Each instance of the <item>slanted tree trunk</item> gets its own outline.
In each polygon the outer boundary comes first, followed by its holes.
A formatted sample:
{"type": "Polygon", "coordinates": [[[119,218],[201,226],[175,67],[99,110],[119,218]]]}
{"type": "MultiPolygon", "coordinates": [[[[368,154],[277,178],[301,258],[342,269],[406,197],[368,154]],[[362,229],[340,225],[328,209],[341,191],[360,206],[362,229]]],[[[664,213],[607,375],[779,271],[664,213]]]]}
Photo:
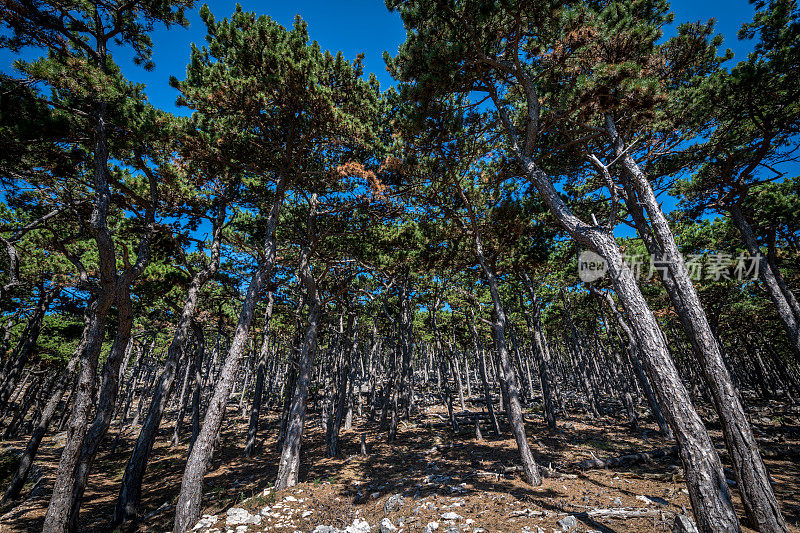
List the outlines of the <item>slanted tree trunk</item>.
{"type": "Polygon", "coordinates": [[[103,368],[97,405],[93,422],[83,438],[73,474],[73,483],[66,527],[71,530],[76,530],[81,502],[91,469],[99,447],[107,432],[113,417],[118,397],[120,368],[126,354],[133,324],[133,314],[130,290],[132,284],[144,271],[150,260],[150,241],[155,227],[155,210],[158,200],[157,180],[155,175],[147,169],[143,169],[149,180],[150,198],[145,215],[146,227],[138,245],[136,262],[121,273],[115,283],[116,292],[115,297],[118,313],[117,333],[108,358],[103,368]]]}
{"type": "Polygon", "coordinates": [[[54,285],[46,289],[42,283],[40,287],[40,295],[35,309],[22,333],[16,348],[9,357],[9,361],[13,361],[8,370],[0,379],[3,383],[0,387],[0,413],[5,410],[7,400],[18,383],[18,379],[28,362],[30,355],[35,348],[40,334],[43,320],[52,302],[60,292],[61,286],[54,285]]]}
{"type": "Polygon", "coordinates": [[[18,498],[26,481],[42,440],[46,433],[66,389],[72,383],[74,374],[77,369],[78,359],[73,356],[59,378],[53,390],[37,424],[27,444],[13,477],[2,498],[1,505],[18,498]]]}
{"type": "Polygon", "coordinates": [[[213,442],[219,430],[223,413],[236,372],[249,335],[251,323],[260,292],[272,272],[276,255],[276,244],[275,231],[285,192],[289,182],[287,175],[281,175],[277,183],[272,204],[266,222],[266,233],[263,258],[261,263],[251,278],[242,306],[233,339],[215,384],[213,395],[209,403],[202,427],[193,445],[187,461],[177,502],[174,533],[183,533],[196,522],[200,514],[203,480],[212,451],[213,442]]]}
{"type": "Polygon", "coordinates": [[[638,341],[633,332],[619,311],[611,295],[594,287],[590,287],[593,293],[597,294],[608,306],[613,315],[619,327],[624,331],[629,342],[629,355],[646,398],[664,438],[671,440],[674,438],[672,431],[657,400],[647,377],[644,372],[640,359],[638,341]]]}
{"type": "Polygon", "coordinates": [[[244,452],[247,457],[251,457],[255,454],[260,412],[264,394],[264,385],[267,360],[269,352],[270,323],[274,305],[274,295],[273,291],[269,291],[267,295],[267,306],[264,318],[263,335],[263,339],[256,366],[256,380],[253,399],[249,418],[248,431],[244,452]]]}
{"type": "Polygon", "coordinates": [[[474,321],[474,312],[470,306],[468,309],[468,325],[472,339],[473,346],[479,363],[479,370],[484,396],[484,401],[491,420],[493,431],[496,437],[500,435],[500,428],[494,408],[491,392],[488,381],[485,360],[485,352],[482,340],[479,338],[474,321]]]}
{"type": "Polygon", "coordinates": [[[533,312],[532,316],[522,301],[522,297],[520,294],[521,306],[529,332],[534,344],[534,351],[539,369],[539,374],[543,398],[544,415],[545,421],[550,429],[555,430],[557,425],[553,383],[554,379],[551,368],[550,354],[545,342],[541,322],[541,308],[537,294],[534,290],[528,274],[523,272],[522,276],[530,299],[532,303],[533,312]]]}
{"type": "MultiPolygon", "coordinates": [[[[90,415],[95,396],[97,364],[105,334],[106,318],[116,296],[117,271],[115,247],[107,222],[111,199],[108,177],[107,103],[101,99],[95,105],[93,120],[94,131],[93,208],[90,220],[90,227],[97,246],[99,278],[99,285],[96,289],[96,295],[90,304],[91,315],[77,353],[81,365],[77,386],[73,396],[66,445],[60,458],[51,498],[42,529],[47,533],[58,533],[66,531],[69,526],[73,487],[78,460],[90,420],[90,415]]],[[[105,39],[97,39],[95,52],[98,66],[106,71],[107,48],[105,39]]],[[[102,34],[103,28],[95,28],[102,34]]]]}
{"type": "Polygon", "coordinates": [[[328,456],[335,457],[339,452],[338,444],[339,434],[344,417],[348,399],[347,388],[350,383],[350,379],[353,351],[355,347],[355,339],[357,328],[357,316],[354,314],[349,314],[345,338],[343,340],[341,363],[338,370],[339,376],[338,382],[336,385],[336,401],[333,407],[333,414],[330,427],[330,433],[328,441],[328,456]]]}
{"type": "Polygon", "coordinates": [[[99,354],[104,338],[106,317],[114,298],[114,287],[106,287],[98,298],[90,304],[91,316],[85,335],[85,341],[80,343],[77,355],[80,362],[80,370],[77,383],[72,398],[72,405],[67,432],[66,444],[61,455],[51,498],[42,531],[49,533],[59,533],[68,531],[72,504],[72,492],[82,446],[89,426],[91,412],[94,402],[96,386],[96,377],[99,354]]]}
{"type": "Polygon", "coordinates": [[[299,479],[300,459],[300,452],[305,421],[306,409],[310,379],[310,373],[313,363],[314,352],[316,348],[316,336],[319,323],[321,307],[319,303],[313,300],[308,317],[308,322],[298,362],[298,372],[288,418],[287,427],[280,458],[275,486],[275,490],[282,490],[296,485],[299,479]]]}
{"type": "Polygon", "coordinates": [[[479,261],[484,269],[484,273],[487,279],[494,306],[494,323],[495,345],[502,370],[505,377],[508,398],[507,409],[507,417],[518,448],[526,480],[533,486],[541,485],[541,477],[538,466],[534,459],[527,439],[518,391],[519,390],[518,379],[512,367],[506,343],[505,334],[506,316],[500,300],[499,291],[494,273],[482,256],[482,250],[479,243],[478,248],[479,261]]]}
{"type": "Polygon", "coordinates": [[[286,431],[280,456],[275,486],[275,490],[282,490],[296,485],[299,479],[301,443],[304,430],[307,402],[313,362],[316,350],[317,334],[322,308],[321,296],[311,269],[311,253],[315,231],[314,219],[316,214],[317,199],[316,194],[311,194],[307,233],[309,241],[302,248],[298,271],[298,275],[307,295],[307,299],[310,305],[306,328],[298,360],[297,375],[287,422],[286,431]]]}
{"type": "Polygon", "coordinates": [[[36,394],[40,389],[45,381],[43,372],[30,370],[28,373],[31,379],[26,381],[17,395],[21,394],[21,398],[14,412],[13,416],[2,435],[2,440],[6,440],[18,432],[19,427],[27,415],[36,398],[36,394]]]}
{"type": "Polygon", "coordinates": [[[412,330],[413,326],[408,276],[408,272],[406,271],[400,284],[398,296],[400,303],[400,316],[397,325],[399,336],[399,348],[401,356],[401,367],[400,394],[404,408],[404,417],[406,420],[410,418],[412,410],[413,394],[413,372],[411,367],[413,346],[411,338],[413,334],[412,330]]]}
{"type": "MultiPolygon", "coordinates": [[[[117,297],[118,319],[118,329],[109,355],[105,363],[102,375],[99,397],[94,420],[88,431],[82,447],[75,475],[75,479],[73,488],[69,530],[78,531],[78,517],[81,502],[92,466],[101,442],[106,434],[111,422],[117,401],[120,368],[130,340],[133,318],[132,302],[129,291],[129,283],[121,284],[117,297]]],[[[146,265],[142,264],[140,270],[135,275],[139,275],[146,265]]]]}
{"type": "Polygon", "coordinates": [[[204,361],[205,347],[205,340],[202,325],[193,320],[192,326],[195,340],[195,360],[194,367],[195,377],[191,403],[192,407],[191,434],[189,448],[190,452],[200,432],[200,422],[202,403],[203,376],[202,371],[204,361]]]}
{"type": "Polygon", "coordinates": [[[178,323],[168,350],[163,369],[154,388],[149,407],[131,456],[126,466],[114,511],[113,524],[119,524],[126,520],[135,518],[138,514],[141,497],[141,488],[146,468],[165,408],[173,390],[178,371],[178,367],[188,340],[190,326],[193,321],[201,289],[204,285],[216,272],[219,266],[223,223],[226,217],[227,199],[230,193],[226,191],[224,199],[217,205],[217,215],[214,221],[210,260],[207,266],[196,273],[192,278],[178,323]]]}
{"type": "Polygon", "coordinates": [[[625,170],[648,214],[654,235],[665,255],[665,260],[679,298],[683,303],[683,309],[678,311],[686,314],[687,334],[697,346],[703,371],[717,410],[747,516],[754,526],[762,533],[775,533],[788,531],[770,483],[769,478],[738,393],[733,385],[718,344],[667,221],[647,178],[633,158],[624,148],[612,117],[606,115],[606,129],[625,170]]]}
{"type": "Polygon", "coordinates": [[[732,204],[727,209],[734,223],[739,230],[743,241],[750,255],[758,260],[758,271],[761,281],[774,304],[785,329],[791,345],[796,355],[800,358],[800,309],[796,309],[797,302],[793,294],[786,285],[779,271],[774,266],[772,262],[762,257],[755,235],[741,208],[738,204],[732,204]]]}
{"type": "Polygon", "coordinates": [[[10,365],[11,359],[6,357],[10,344],[11,336],[13,328],[17,320],[24,310],[20,307],[15,312],[8,316],[0,330],[2,333],[0,343],[0,359],[3,359],[5,362],[0,373],[0,382],[4,381],[8,370],[8,365],[10,365]]]}
{"type": "Polygon", "coordinates": [[[192,378],[194,373],[195,358],[193,357],[186,363],[179,400],[178,411],[175,424],[173,431],[172,446],[177,446],[180,441],[180,435],[185,416],[187,403],[189,399],[189,388],[192,382],[192,378]]]}
{"type": "Polygon", "coordinates": [[[609,227],[588,226],[572,212],[557,192],[549,176],[542,171],[513,135],[513,129],[501,103],[492,95],[502,119],[512,151],[526,172],[528,178],[555,217],[571,236],[597,253],[606,261],[615,289],[630,320],[643,357],[643,362],[657,396],[679,444],[682,462],[684,466],[690,498],[698,525],[703,532],[726,531],[736,532],[740,530],[720,461],[707,432],[693,406],[665,344],[657,323],[643,296],[629,267],[625,264],[620,250],[609,227]]]}

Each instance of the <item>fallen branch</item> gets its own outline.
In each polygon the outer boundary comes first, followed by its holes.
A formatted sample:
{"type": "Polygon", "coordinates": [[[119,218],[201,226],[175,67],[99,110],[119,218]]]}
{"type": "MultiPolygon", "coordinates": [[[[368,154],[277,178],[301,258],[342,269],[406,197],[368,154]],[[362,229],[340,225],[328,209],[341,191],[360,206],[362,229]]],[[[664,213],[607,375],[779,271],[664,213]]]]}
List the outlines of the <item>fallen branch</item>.
{"type": "Polygon", "coordinates": [[[610,508],[606,509],[593,509],[589,510],[584,513],[575,514],[576,517],[583,515],[593,518],[598,517],[616,519],[624,519],[646,517],[659,515],[664,511],[660,509],[636,508],[610,508]]]}
{"type": "Polygon", "coordinates": [[[625,455],[604,459],[595,458],[579,462],[573,465],[575,469],[581,470],[585,470],[597,468],[609,468],[629,466],[644,463],[648,463],[661,458],[677,455],[677,447],[673,447],[668,449],[658,449],[646,452],[625,455]]]}

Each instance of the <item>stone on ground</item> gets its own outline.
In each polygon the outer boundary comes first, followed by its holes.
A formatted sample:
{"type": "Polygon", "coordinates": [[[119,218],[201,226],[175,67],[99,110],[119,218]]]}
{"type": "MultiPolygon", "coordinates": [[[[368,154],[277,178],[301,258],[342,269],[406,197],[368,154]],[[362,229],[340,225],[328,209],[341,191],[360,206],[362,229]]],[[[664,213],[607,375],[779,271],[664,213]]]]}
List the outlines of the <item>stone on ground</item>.
{"type": "Polygon", "coordinates": [[[557,524],[561,527],[562,531],[569,531],[577,526],[577,520],[575,516],[569,515],[557,521],[557,524]]]}
{"type": "Polygon", "coordinates": [[[379,525],[379,533],[394,533],[398,530],[388,518],[384,518],[379,525]]]}

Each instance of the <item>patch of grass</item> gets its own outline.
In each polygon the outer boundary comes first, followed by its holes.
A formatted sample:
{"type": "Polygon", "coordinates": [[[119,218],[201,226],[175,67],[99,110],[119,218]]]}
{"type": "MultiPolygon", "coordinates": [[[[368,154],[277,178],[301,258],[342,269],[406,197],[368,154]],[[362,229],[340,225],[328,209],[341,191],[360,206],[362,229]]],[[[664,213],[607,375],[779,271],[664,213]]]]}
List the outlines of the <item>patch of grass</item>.
{"type": "Polygon", "coordinates": [[[261,493],[250,498],[246,500],[247,505],[252,508],[261,507],[274,504],[277,500],[277,493],[271,491],[265,495],[261,493]]]}
{"type": "Polygon", "coordinates": [[[613,451],[614,447],[610,444],[608,442],[594,439],[586,440],[586,444],[596,449],[607,451],[613,451]]]}

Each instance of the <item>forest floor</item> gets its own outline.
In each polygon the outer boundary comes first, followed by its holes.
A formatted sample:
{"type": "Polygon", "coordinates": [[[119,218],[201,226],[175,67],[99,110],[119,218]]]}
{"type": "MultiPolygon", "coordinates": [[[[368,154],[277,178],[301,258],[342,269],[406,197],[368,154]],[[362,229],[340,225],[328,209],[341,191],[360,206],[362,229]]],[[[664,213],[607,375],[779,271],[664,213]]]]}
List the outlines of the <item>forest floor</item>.
{"type": "MultiPolygon", "coordinates": [[[[278,493],[268,489],[276,477],[278,457],[275,446],[277,411],[268,413],[267,439],[259,455],[249,460],[241,454],[247,423],[232,404],[226,417],[221,449],[215,454],[205,482],[203,515],[213,515],[220,532],[309,531],[322,524],[344,529],[357,518],[365,520],[374,528],[386,517],[403,531],[422,531],[429,522],[439,522],[439,531],[496,531],[507,532],[563,530],[558,521],[573,515],[577,524],[571,531],[636,532],[670,531],[676,514],[691,510],[678,458],[672,457],[625,468],[578,471],[574,464],[594,456],[603,458],[669,447],[656,433],[654,424],[643,424],[634,433],[617,418],[606,416],[596,420],[574,414],[560,419],[557,432],[547,430],[537,413],[528,413],[527,431],[537,460],[566,476],[545,479],[540,487],[530,487],[517,474],[503,475],[503,467],[518,463],[514,439],[493,437],[485,424],[482,440],[476,440],[474,425],[463,426],[457,436],[442,421],[444,413],[440,406],[427,407],[409,424],[401,423],[395,443],[388,444],[377,423],[355,423],[352,430],[342,432],[340,457],[327,458],[318,418],[312,414],[307,421],[300,485],[278,493]],[[226,511],[237,506],[261,517],[259,525],[226,527],[226,511]],[[638,509],[645,517],[619,519],[591,514],[592,510],[638,509]],[[359,455],[361,434],[366,436],[368,456],[359,455]],[[399,493],[404,496],[401,506],[387,504],[388,500],[399,493]],[[454,512],[460,517],[450,521],[441,517],[454,512]]],[[[794,531],[800,531],[800,409],[766,401],[753,410],[752,421],[785,516],[794,531]]],[[[171,423],[166,422],[146,473],[143,498],[144,519],[123,531],[170,531],[187,450],[186,444],[170,447],[171,423]]],[[[109,454],[110,437],[100,451],[81,510],[80,531],[107,531],[122,474],[137,432],[129,430],[114,455],[109,454]]],[[[46,438],[37,462],[40,478],[35,487],[26,487],[26,498],[0,509],[0,532],[40,531],[62,442],[58,436],[46,438]]],[[[4,486],[13,466],[13,455],[24,447],[25,439],[0,444],[0,480],[4,486]]],[[[722,438],[709,410],[701,410],[726,464],[722,438]]],[[[735,486],[732,492],[740,517],[744,515],[735,486]]]]}

